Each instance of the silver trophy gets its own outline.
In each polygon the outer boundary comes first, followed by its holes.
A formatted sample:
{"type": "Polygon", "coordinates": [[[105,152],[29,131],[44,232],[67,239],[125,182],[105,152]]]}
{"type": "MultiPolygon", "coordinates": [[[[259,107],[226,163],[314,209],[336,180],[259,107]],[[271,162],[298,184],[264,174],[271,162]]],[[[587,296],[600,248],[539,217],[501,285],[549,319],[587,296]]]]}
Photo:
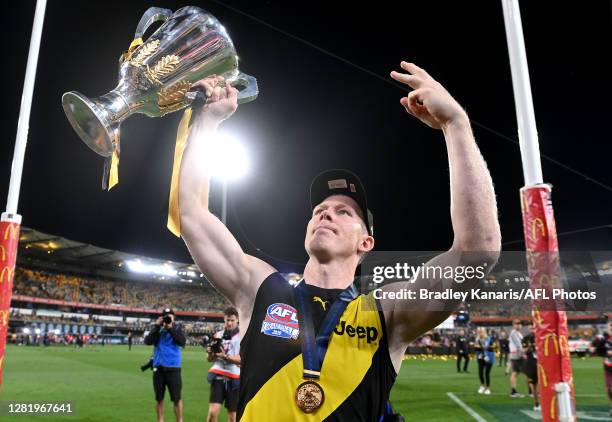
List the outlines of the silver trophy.
{"type": "Polygon", "coordinates": [[[212,15],[198,7],[188,6],[173,12],[167,9],[151,8],[146,11],[138,25],[132,46],[120,59],[118,86],[110,92],[97,98],[91,99],[75,91],[65,93],[62,97],[63,108],[70,123],[81,139],[94,151],[108,160],[119,147],[120,124],[132,114],[141,113],[151,117],[158,117],[188,107],[197,97],[197,93],[190,91],[192,83],[213,74],[224,76],[227,82],[239,90],[238,103],[244,103],[254,100],[258,94],[256,79],[238,71],[238,57],[233,43],[222,24],[212,15]],[[150,25],[159,21],[164,23],[147,39],[141,43],[142,36],[150,25]]]}

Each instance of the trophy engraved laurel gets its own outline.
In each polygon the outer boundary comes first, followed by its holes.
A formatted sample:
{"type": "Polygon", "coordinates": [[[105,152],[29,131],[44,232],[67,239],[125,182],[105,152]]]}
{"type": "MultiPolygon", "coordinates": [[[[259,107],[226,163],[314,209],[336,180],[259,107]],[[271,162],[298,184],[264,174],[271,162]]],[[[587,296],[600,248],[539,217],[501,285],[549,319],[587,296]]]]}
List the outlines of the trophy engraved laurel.
{"type": "Polygon", "coordinates": [[[111,156],[119,150],[120,123],[133,114],[140,113],[150,117],[160,117],[191,105],[197,94],[189,91],[192,83],[213,74],[223,76],[227,82],[238,89],[238,103],[244,103],[254,100],[258,94],[257,79],[238,71],[238,57],[232,41],[221,23],[212,15],[198,7],[188,6],[173,12],[167,9],[149,8],[139,22],[134,39],[128,51],[121,56],[119,64],[119,82],[115,89],[97,98],[89,98],[76,91],[67,92],[62,97],[63,108],[71,125],[86,145],[109,161],[111,156]],[[158,21],[164,22],[148,39],[142,42],[142,37],[149,26],[158,21]]]}

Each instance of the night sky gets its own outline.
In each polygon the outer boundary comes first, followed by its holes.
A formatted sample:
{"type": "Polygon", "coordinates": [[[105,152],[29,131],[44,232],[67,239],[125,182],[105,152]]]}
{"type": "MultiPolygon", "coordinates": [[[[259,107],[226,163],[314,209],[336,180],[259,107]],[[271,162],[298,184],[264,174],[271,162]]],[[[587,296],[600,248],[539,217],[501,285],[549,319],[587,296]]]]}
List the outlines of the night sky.
{"type": "MultiPolygon", "coordinates": [[[[509,242],[522,239],[519,190],[523,185],[516,119],[501,2],[343,2],[334,7],[330,2],[247,1],[222,3],[215,1],[53,1],[48,2],[41,46],[19,206],[24,225],[50,234],[126,252],[190,262],[185,245],[165,228],[167,204],[176,130],[181,112],[155,119],[135,114],[121,126],[122,155],[119,184],[109,193],[99,189],[103,160],[81,142],[68,123],[61,106],[61,94],[73,89],[94,98],[115,88],[118,56],[128,47],[140,17],[150,5],[176,9],[191,4],[207,9],[225,25],[239,52],[241,70],[258,78],[260,94],[256,101],[242,106],[221,128],[241,138],[252,158],[248,176],[230,185],[229,227],[246,251],[271,262],[282,270],[298,270],[307,258],[303,248],[304,229],[309,216],[308,189],[312,177],[327,168],[348,168],[361,175],[375,219],[376,250],[445,250],[452,242],[447,158],[443,136],[405,113],[398,100],[406,93],[388,75],[403,60],[416,62],[444,85],[468,111],[479,146],[490,168],[497,193],[503,241],[509,242]]],[[[541,152],[552,160],[542,159],[545,182],[553,183],[553,199],[559,233],[612,224],[611,67],[611,5],[609,1],[567,2],[522,1],[522,15],[541,152]]],[[[5,128],[0,161],[0,200],[6,198],[35,4],[32,0],[10,3],[3,22],[3,124],[5,128]]],[[[560,248],[568,250],[612,249],[611,227],[560,236],[560,248]]],[[[220,210],[220,187],[214,183],[211,202],[215,211],[220,210]]],[[[506,244],[507,250],[521,247],[521,242],[506,244]]]]}

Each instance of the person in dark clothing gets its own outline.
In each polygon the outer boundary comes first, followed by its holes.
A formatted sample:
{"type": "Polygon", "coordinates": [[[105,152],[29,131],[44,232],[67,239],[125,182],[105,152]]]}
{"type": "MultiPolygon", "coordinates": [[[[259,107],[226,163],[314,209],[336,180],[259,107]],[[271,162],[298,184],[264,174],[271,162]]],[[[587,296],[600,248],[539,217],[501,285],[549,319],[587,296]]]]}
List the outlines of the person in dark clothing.
{"type": "Polygon", "coordinates": [[[132,336],[132,332],[128,332],[127,340],[128,344],[128,350],[131,351],[131,349],[133,341],[132,336]]]}
{"type": "Polygon", "coordinates": [[[183,413],[181,395],[182,384],[181,373],[181,349],[186,345],[186,339],[180,328],[174,324],[174,312],[171,308],[166,308],[156,322],[144,340],[145,344],[150,345],[154,345],[153,360],[153,381],[156,403],[156,410],[158,422],[163,422],[164,418],[164,408],[163,403],[166,387],[174,404],[174,410],[177,422],[183,422],[183,413]]]}
{"type": "Polygon", "coordinates": [[[610,403],[609,415],[612,416],[612,322],[610,319],[607,326],[608,330],[604,337],[605,343],[605,351],[604,367],[605,381],[607,393],[610,403]]]}
{"type": "MultiPolygon", "coordinates": [[[[174,233],[180,232],[196,264],[215,288],[238,309],[245,334],[241,344],[240,391],[237,416],[242,422],[327,420],[332,421],[374,421],[384,413],[391,389],[403,362],[405,349],[417,337],[439,325],[458,303],[447,305],[445,314],[429,308],[416,313],[411,301],[390,299],[388,310],[378,306],[377,292],[361,293],[354,283],[359,264],[374,247],[373,217],[368,207],[365,189],[356,174],[344,169],[326,170],[314,178],[310,191],[310,212],[303,238],[308,259],[300,282],[292,285],[270,264],[245,252],[229,230],[209,209],[210,168],[202,164],[202,157],[207,155],[218,126],[236,111],[238,92],[221,77],[210,76],[192,85],[192,89],[201,89],[209,99],[204,106],[184,115],[178,140],[183,144],[185,128],[190,129],[177,174],[179,179],[173,204],[180,204],[180,215],[171,215],[170,223],[174,233]]],[[[451,179],[453,241],[450,248],[423,265],[462,269],[477,262],[491,269],[498,259],[501,242],[493,184],[473,136],[467,114],[442,86],[424,70],[412,63],[401,62],[404,73],[392,72],[391,77],[413,90],[400,101],[407,112],[432,128],[442,131],[447,144],[451,179]]],[[[382,286],[377,291],[397,298],[399,292],[417,292],[417,285],[441,292],[448,287],[460,288],[447,276],[426,277],[422,274],[407,281],[382,286]]],[[[283,233],[278,241],[291,242],[291,233],[283,233]]],[[[475,277],[473,282],[460,285],[465,292],[478,281],[475,277]]]]}
{"type": "Polygon", "coordinates": [[[595,355],[600,357],[604,357],[605,358],[607,353],[606,346],[606,342],[608,339],[607,335],[596,335],[591,344],[595,352],[595,355]]]}
{"type": "Polygon", "coordinates": [[[462,328],[455,340],[456,351],[457,357],[457,372],[460,373],[461,371],[461,360],[464,360],[463,368],[463,372],[468,373],[469,355],[469,340],[467,336],[466,337],[465,332],[462,328]]]}
{"type": "MultiPolygon", "coordinates": [[[[500,353],[499,362],[498,366],[506,368],[508,361],[508,357],[510,350],[509,341],[507,333],[505,330],[501,330],[500,335],[499,341],[498,341],[500,349],[500,353]]],[[[507,376],[508,372],[506,369],[505,373],[507,376]]]]}
{"type": "Polygon", "coordinates": [[[532,332],[523,337],[522,342],[523,351],[525,356],[522,369],[527,378],[529,390],[534,399],[534,411],[541,411],[539,400],[538,378],[537,367],[536,342],[534,333],[532,332]]]}

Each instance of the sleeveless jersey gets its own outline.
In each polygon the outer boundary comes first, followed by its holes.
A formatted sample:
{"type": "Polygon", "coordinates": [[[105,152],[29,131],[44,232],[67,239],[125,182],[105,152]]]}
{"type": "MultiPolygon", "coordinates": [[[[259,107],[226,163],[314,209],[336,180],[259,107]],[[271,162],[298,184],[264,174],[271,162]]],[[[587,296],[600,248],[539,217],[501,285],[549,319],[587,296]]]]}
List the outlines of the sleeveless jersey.
{"type": "MultiPolygon", "coordinates": [[[[376,301],[372,295],[360,295],[348,305],[331,335],[318,382],[324,391],[324,402],[320,408],[308,414],[300,410],[295,403],[296,387],[304,381],[302,375],[303,367],[297,309],[292,286],[278,273],[273,273],[259,286],[249,326],[241,343],[241,379],[238,418],[242,421],[378,421],[383,413],[396,375],[389,353],[383,313],[378,310],[376,301]]],[[[317,333],[327,311],[342,290],[324,289],[306,284],[314,328],[317,333]]]]}

